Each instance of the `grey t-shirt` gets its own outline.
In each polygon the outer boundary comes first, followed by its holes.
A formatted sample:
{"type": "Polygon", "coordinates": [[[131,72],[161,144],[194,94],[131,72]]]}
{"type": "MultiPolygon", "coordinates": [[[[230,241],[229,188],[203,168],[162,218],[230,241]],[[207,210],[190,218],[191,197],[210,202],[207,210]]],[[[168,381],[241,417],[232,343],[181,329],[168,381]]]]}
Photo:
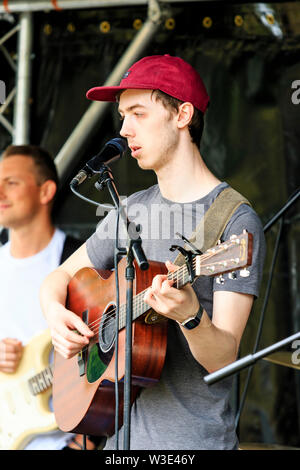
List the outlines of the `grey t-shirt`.
{"type": "MultiPolygon", "coordinates": [[[[202,379],[208,373],[193,357],[185,338],[176,322],[169,321],[167,351],[161,377],[158,383],[153,386],[143,390],[133,405],[131,413],[130,450],[165,450],[232,449],[237,446],[233,414],[229,402],[232,383],[231,377],[209,386],[202,379]]],[[[128,218],[141,226],[140,233],[144,251],[148,259],[164,262],[168,260],[174,261],[178,253],[169,251],[172,244],[184,246],[184,242],[176,233],[178,232],[188,238],[198,224],[200,219],[219,194],[228,184],[224,181],[203,198],[188,204],[175,203],[162,197],[158,185],[131,195],[127,201],[128,218]]],[[[202,305],[210,316],[212,316],[213,292],[219,290],[239,292],[258,296],[265,253],[265,244],[263,230],[259,219],[254,210],[246,204],[242,204],[235,212],[225,229],[222,240],[227,240],[232,234],[239,235],[244,229],[253,234],[253,252],[249,278],[238,275],[236,280],[231,279],[225,274],[225,284],[219,284],[214,277],[200,277],[194,282],[193,287],[202,305]]],[[[98,269],[114,269],[115,223],[115,213],[113,209],[100,224],[95,232],[87,241],[87,251],[93,265],[98,269]]],[[[114,437],[108,439],[105,449],[115,449],[114,437]]],[[[126,241],[120,228],[120,246],[125,246],[126,241]]]]}

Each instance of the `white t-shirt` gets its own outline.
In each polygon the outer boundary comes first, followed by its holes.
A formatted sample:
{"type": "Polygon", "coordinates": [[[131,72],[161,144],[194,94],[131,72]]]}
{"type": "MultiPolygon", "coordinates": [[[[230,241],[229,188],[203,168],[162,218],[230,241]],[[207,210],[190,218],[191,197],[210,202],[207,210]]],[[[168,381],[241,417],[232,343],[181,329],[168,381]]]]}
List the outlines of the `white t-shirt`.
{"type": "MultiPolygon", "coordinates": [[[[39,299],[39,292],[41,284],[46,276],[51,272],[56,269],[59,264],[66,235],[57,228],[48,246],[35,255],[27,258],[15,258],[10,255],[10,241],[0,247],[0,340],[6,338],[15,338],[21,341],[24,346],[37,334],[48,328],[48,326],[41,310],[39,299]]],[[[27,445],[26,450],[54,450],[63,448],[72,435],[59,430],[48,434],[42,434],[34,439],[27,445]]]]}

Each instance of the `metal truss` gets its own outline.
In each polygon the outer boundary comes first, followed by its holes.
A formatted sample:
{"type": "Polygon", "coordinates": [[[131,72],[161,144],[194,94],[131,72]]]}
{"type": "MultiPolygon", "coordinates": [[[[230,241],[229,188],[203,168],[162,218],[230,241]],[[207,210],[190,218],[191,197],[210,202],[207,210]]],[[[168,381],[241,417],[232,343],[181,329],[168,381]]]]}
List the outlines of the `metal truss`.
{"type": "MultiPolygon", "coordinates": [[[[33,21],[34,12],[46,10],[80,9],[138,5],[148,5],[148,18],[107,79],[104,85],[114,85],[118,83],[126,70],[141,54],[144,49],[151,40],[161,23],[170,13],[170,4],[180,0],[50,0],[46,1],[0,0],[0,14],[9,15],[14,19],[11,13],[18,13],[18,24],[0,40],[0,49],[16,75],[16,86],[8,95],[6,101],[0,108],[0,122],[11,135],[14,144],[24,144],[29,143],[30,120],[29,109],[29,98],[31,83],[31,68],[33,21]],[[16,33],[18,34],[18,44],[17,59],[15,63],[3,45],[6,40],[16,33]],[[11,124],[3,114],[14,99],[14,118],[11,124]]],[[[64,175],[69,167],[71,161],[74,166],[79,158],[79,151],[87,140],[105,112],[107,107],[107,103],[93,102],[79,122],[57,155],[55,159],[60,177],[64,175]]],[[[277,30],[273,34],[279,36],[281,31],[277,30]]],[[[196,2],[201,0],[191,0],[196,2]]]]}
{"type": "MultiPolygon", "coordinates": [[[[14,87],[12,91],[10,91],[4,102],[0,107],[0,123],[13,137],[14,131],[13,124],[9,122],[4,115],[6,110],[13,100],[15,96],[16,92],[16,87],[14,87]]],[[[9,39],[19,31],[20,27],[19,25],[16,25],[0,39],[0,49],[3,55],[13,72],[15,74],[17,69],[15,61],[12,59],[4,45],[7,40],[9,39]]],[[[14,21],[13,17],[8,19],[12,22],[14,21]]]]}
{"type": "MultiPolygon", "coordinates": [[[[16,86],[8,95],[5,102],[0,108],[0,122],[12,136],[12,144],[29,144],[30,119],[29,110],[29,98],[31,83],[31,69],[33,22],[33,10],[37,11],[43,6],[56,3],[58,7],[58,2],[16,2],[5,2],[6,15],[12,11],[17,11],[21,4],[24,10],[18,15],[18,24],[11,29],[0,41],[0,47],[5,57],[16,76],[16,86]],[[15,34],[18,34],[18,46],[16,62],[12,60],[3,44],[8,39],[15,34]],[[3,113],[14,100],[14,118],[12,124],[5,118],[3,113]]],[[[162,22],[170,12],[168,5],[163,5],[157,0],[126,2],[82,1],[78,2],[74,1],[62,0],[59,4],[71,9],[80,3],[82,8],[89,7],[96,7],[112,5],[118,3],[135,5],[141,3],[148,3],[148,15],[147,19],[107,79],[104,85],[117,85],[129,67],[141,54],[144,49],[149,43],[162,22]]],[[[87,140],[103,115],[106,111],[107,103],[93,102],[79,122],[59,152],[55,159],[59,175],[62,179],[71,166],[76,164],[79,157],[79,151],[87,140]]],[[[0,14],[4,7],[0,5],[0,14]]]]}
{"type": "Polygon", "coordinates": [[[31,80],[31,63],[32,41],[33,26],[32,21],[32,13],[28,12],[24,12],[19,15],[18,24],[14,27],[0,39],[0,47],[2,52],[10,67],[16,75],[15,86],[9,93],[5,101],[0,108],[0,122],[11,135],[13,144],[24,144],[29,143],[29,130],[30,126],[29,109],[29,99],[31,80]],[[17,55],[16,62],[12,59],[4,45],[5,42],[15,34],[18,34],[18,40],[17,55]],[[5,110],[14,101],[14,116],[13,123],[9,122],[4,115],[5,110]]]}
{"type": "MultiPolygon", "coordinates": [[[[2,0],[0,3],[0,12],[6,12],[45,11],[56,10],[58,11],[66,9],[84,9],[123,6],[129,6],[146,5],[150,2],[147,0],[34,0],[30,1],[26,0],[2,0]]],[[[170,4],[185,1],[183,0],[160,0],[160,3],[166,3],[170,4]]],[[[221,0],[187,0],[190,2],[210,1],[212,2],[221,0]]]]}

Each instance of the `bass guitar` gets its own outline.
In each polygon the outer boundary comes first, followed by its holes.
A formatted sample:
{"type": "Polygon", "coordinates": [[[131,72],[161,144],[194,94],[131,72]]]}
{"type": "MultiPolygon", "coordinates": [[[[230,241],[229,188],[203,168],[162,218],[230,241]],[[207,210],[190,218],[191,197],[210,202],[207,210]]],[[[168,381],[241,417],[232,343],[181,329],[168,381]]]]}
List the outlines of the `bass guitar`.
{"type": "MultiPolygon", "coordinates": [[[[119,318],[116,322],[116,297],[115,274],[110,271],[97,270],[92,268],[83,268],[77,272],[68,285],[67,308],[79,316],[95,333],[89,345],[71,359],[65,359],[55,351],[54,367],[53,394],[54,411],[59,428],[64,431],[103,436],[111,436],[114,432],[115,410],[115,364],[116,324],[118,322],[118,349],[119,415],[119,422],[121,427],[123,410],[123,381],[125,373],[125,330],[126,308],[126,286],[125,277],[126,259],[122,259],[118,266],[120,284],[119,289],[119,318]]],[[[153,277],[158,274],[168,274],[168,279],[174,280],[174,286],[180,289],[190,281],[191,269],[195,278],[202,276],[216,276],[241,269],[241,275],[250,273],[246,268],[252,262],[252,235],[246,232],[208,250],[202,255],[194,256],[191,265],[185,264],[181,266],[173,273],[167,273],[164,263],[150,261],[148,270],[142,271],[137,268],[134,283],[132,338],[132,370],[131,381],[132,387],[131,398],[132,404],[141,389],[155,384],[159,380],[164,363],[167,343],[167,320],[152,310],[143,300],[147,287],[151,286],[153,277]]],[[[219,281],[224,282],[222,276],[219,281]]]]}

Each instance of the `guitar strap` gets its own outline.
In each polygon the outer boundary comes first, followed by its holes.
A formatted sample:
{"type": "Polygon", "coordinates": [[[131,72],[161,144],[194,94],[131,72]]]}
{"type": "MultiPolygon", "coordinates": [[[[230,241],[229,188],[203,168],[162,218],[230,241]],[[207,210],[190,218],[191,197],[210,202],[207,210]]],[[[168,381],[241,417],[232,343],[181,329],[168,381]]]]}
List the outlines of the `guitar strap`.
{"type": "Polygon", "coordinates": [[[80,240],[69,235],[67,235],[65,239],[65,240],[59,264],[61,264],[76,250],[80,247],[83,242],[80,240]]]}
{"type": "MultiPolygon", "coordinates": [[[[203,253],[208,249],[216,245],[218,241],[221,237],[230,219],[234,213],[241,204],[246,204],[251,206],[250,202],[243,196],[231,187],[227,187],[219,194],[200,221],[195,230],[191,235],[189,239],[190,242],[203,253]]],[[[180,252],[173,263],[179,265],[184,264],[185,260],[184,256],[180,252]]],[[[187,243],[184,247],[187,251],[191,249],[190,248],[187,243]]]]}
{"type": "MultiPolygon", "coordinates": [[[[208,249],[216,245],[223,233],[230,219],[234,213],[241,204],[246,204],[251,206],[250,202],[243,196],[231,187],[227,187],[219,194],[200,221],[195,230],[190,236],[189,241],[198,249],[203,253],[208,249]]],[[[166,318],[158,314],[151,309],[145,318],[145,323],[153,323],[166,320],[166,318]]],[[[173,263],[181,267],[185,262],[185,258],[180,252],[173,263]]],[[[187,244],[183,246],[185,250],[189,251],[191,247],[187,244]]]]}

